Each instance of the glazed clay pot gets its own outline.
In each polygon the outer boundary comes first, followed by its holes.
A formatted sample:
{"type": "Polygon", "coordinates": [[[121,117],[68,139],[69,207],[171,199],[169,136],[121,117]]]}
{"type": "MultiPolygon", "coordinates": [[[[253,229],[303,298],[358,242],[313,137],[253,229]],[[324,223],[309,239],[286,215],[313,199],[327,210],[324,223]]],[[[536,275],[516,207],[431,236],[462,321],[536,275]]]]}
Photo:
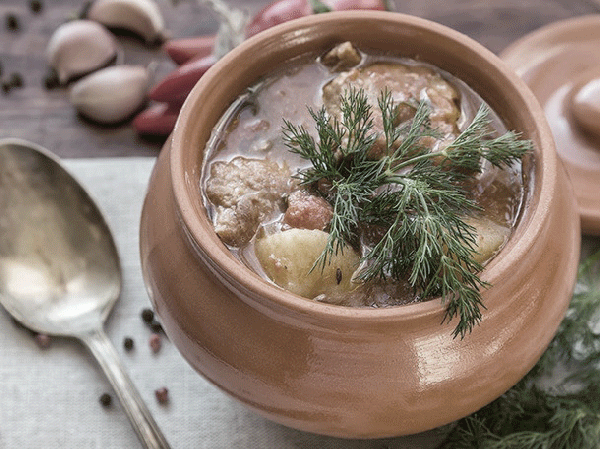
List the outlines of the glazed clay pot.
{"type": "Polygon", "coordinates": [[[540,107],[524,83],[489,51],[463,35],[435,23],[395,13],[359,11],[318,15],[283,24],[249,39],[218,62],[196,85],[183,107],[173,135],[161,153],[153,171],[141,221],[141,254],[143,271],[151,299],[170,339],[189,363],[206,378],[259,413],[286,426],[322,434],[345,437],[380,437],[416,433],[448,423],[474,412],[506,391],[533,367],[551,339],[568,305],[574,282],[580,246],[579,222],[572,189],[556,156],[552,138],[540,107]],[[462,79],[479,93],[513,130],[534,141],[536,151],[528,160],[528,193],[524,211],[509,242],[480,275],[493,286],[483,293],[485,308],[482,323],[463,339],[451,337],[456,322],[442,324],[444,308],[439,299],[417,304],[381,309],[351,308],[317,303],[286,292],[261,278],[235,259],[214,233],[199,190],[203,148],[218,118],[243,89],[291,58],[310,52],[319,53],[344,40],[353,40],[360,48],[381,50],[431,63],[462,79]]]}

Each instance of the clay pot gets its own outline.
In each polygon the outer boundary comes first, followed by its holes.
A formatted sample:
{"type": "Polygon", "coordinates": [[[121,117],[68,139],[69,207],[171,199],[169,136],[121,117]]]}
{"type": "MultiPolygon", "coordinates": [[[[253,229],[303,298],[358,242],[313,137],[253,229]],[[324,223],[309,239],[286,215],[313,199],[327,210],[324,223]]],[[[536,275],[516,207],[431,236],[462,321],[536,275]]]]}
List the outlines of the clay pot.
{"type": "Polygon", "coordinates": [[[172,136],[160,155],[152,175],[142,217],[140,235],[143,272],[153,304],[168,335],[188,362],[203,376],[262,415],[290,427],[326,435],[364,438],[411,434],[452,422],[473,412],[498,397],[522,378],[535,364],[550,341],[569,303],[575,278],[580,246],[579,220],[571,187],[555,152],[553,141],[542,111],[527,86],[494,55],[469,38],[443,26],[422,19],[394,13],[360,11],[316,15],[278,26],[251,38],[223,58],[201,78],[184,105],[172,136]],[[445,309],[439,300],[383,309],[359,309],[316,303],[287,292],[263,280],[235,259],[214,233],[203,204],[199,183],[204,146],[217,119],[242,90],[287,60],[308,52],[320,52],[344,40],[353,40],[359,47],[382,50],[432,63],[463,80],[478,92],[512,129],[533,140],[536,152],[527,162],[530,172],[526,207],[509,242],[480,275],[493,286],[483,293],[485,308],[482,323],[463,339],[451,337],[455,322],[441,325],[445,309]]]}

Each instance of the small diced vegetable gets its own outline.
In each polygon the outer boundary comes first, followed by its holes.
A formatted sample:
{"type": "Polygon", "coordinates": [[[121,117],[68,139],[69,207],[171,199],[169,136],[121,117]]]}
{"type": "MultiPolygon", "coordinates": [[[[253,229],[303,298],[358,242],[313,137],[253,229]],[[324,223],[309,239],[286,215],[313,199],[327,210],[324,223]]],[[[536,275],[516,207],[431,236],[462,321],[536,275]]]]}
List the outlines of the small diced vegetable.
{"type": "Polygon", "coordinates": [[[476,261],[483,264],[495,255],[499,248],[503,246],[508,239],[510,234],[510,229],[486,218],[480,217],[470,217],[464,220],[464,221],[476,229],[476,251],[473,256],[476,261]]]}

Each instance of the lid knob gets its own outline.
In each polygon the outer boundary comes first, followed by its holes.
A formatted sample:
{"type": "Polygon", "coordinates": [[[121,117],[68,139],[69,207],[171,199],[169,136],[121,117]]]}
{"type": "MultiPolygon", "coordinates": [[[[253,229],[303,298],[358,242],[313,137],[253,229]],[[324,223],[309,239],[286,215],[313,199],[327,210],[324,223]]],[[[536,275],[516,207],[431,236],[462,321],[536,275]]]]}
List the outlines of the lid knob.
{"type": "Polygon", "coordinates": [[[574,86],[572,91],[570,105],[571,112],[578,125],[585,130],[600,136],[600,67],[592,72],[586,72],[574,86]]]}

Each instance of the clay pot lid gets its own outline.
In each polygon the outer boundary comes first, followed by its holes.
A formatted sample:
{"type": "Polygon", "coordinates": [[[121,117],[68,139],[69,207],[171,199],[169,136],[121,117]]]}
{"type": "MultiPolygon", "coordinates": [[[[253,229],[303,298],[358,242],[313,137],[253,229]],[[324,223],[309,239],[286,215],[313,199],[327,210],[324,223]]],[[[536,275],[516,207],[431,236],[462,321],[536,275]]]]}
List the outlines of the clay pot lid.
{"type": "Polygon", "coordinates": [[[542,106],[553,133],[558,153],[564,163],[574,187],[581,217],[582,231],[587,234],[600,235],[600,50],[600,15],[589,15],[557,22],[541,28],[515,42],[499,55],[530,87],[542,106]]]}

